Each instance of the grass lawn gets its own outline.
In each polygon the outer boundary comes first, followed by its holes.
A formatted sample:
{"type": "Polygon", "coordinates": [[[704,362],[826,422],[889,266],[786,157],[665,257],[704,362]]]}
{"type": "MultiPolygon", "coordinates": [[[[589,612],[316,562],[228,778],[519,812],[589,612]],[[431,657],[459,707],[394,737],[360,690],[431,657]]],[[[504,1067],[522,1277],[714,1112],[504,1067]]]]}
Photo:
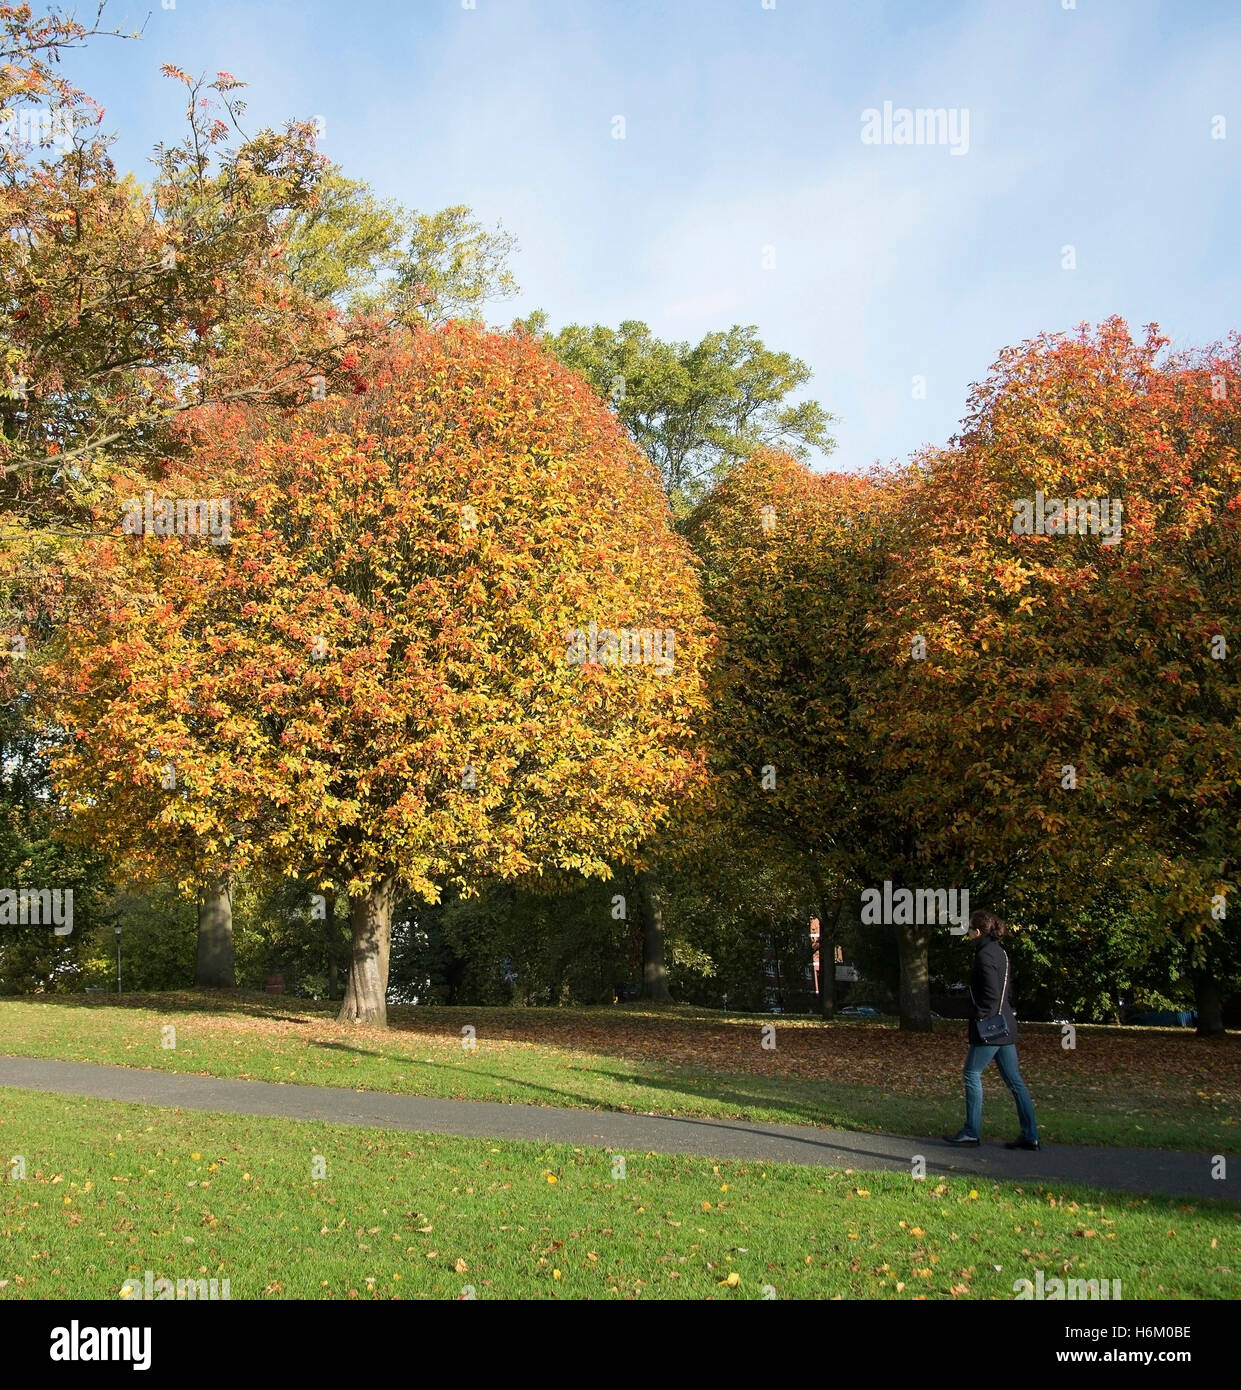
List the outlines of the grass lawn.
{"type": "Polygon", "coordinates": [[[221,1116],[0,1089],[0,1150],[26,1158],[25,1180],[0,1180],[0,1299],[118,1298],[127,1281],[141,1289],[145,1278],[228,1278],[230,1298],[460,1298],[469,1285],[479,1298],[1013,1298],[1013,1280],[1025,1278],[1121,1279],[1124,1298],[1234,1298],[1241,1205],[1140,1198],[1079,1188],[1005,1185],[967,1179],[914,1181],[907,1175],[627,1154],[625,1178],[613,1177],[614,1156],[600,1150],[420,1135],[263,1118],[221,1116]],[[326,1177],[312,1178],[314,1156],[325,1160],[326,1177]]]}
{"type": "MultiPolygon", "coordinates": [[[[73,996],[0,1000],[0,1052],[209,1075],[336,1086],[428,1096],[708,1117],[728,1117],[930,1136],[959,1129],[962,1113],[960,1070],[965,1050],[964,1023],[940,1023],[933,1034],[911,1035],[883,1023],[838,1022],[632,1007],[585,1009],[397,1008],[386,1035],[335,1024],[333,1006],[277,996],[189,993],[121,998],[73,996]],[[776,1025],[776,1050],[760,1047],[765,1022],[776,1025]],[[176,1050],[161,1048],[161,1028],[175,1025],[176,1050]],[[462,1050],[462,1028],[476,1028],[477,1050],[462,1050]]],[[[1058,1027],[1030,1025],[1023,1028],[1019,1054],[1046,1140],[1056,1142],[1206,1149],[1237,1153],[1241,1118],[1241,1035],[1204,1041],[1184,1030],[1079,1026],[1074,1050],[1064,1050],[1058,1027]]],[[[1017,1131],[1011,1100],[993,1067],[985,1076],[984,1137],[1001,1138],[1017,1131]]]]}

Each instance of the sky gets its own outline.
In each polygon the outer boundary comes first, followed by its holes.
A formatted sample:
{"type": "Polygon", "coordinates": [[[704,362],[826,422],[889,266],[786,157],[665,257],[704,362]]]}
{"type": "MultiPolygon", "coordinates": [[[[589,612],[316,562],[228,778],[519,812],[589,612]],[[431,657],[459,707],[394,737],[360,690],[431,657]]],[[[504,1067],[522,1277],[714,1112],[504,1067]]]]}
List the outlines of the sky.
{"type": "Polygon", "coordinates": [[[142,174],[154,143],[179,137],[183,88],[158,73],[166,61],[195,74],[227,70],[247,83],[250,128],[321,116],[323,152],[381,195],[425,212],[461,202],[517,238],[512,266],[522,294],[486,310],[497,324],[542,307],[551,325],[645,320],[660,337],[688,341],[735,323],[756,325],[767,346],[802,357],[815,374],[806,391],[836,416],[836,451],[819,465],[855,470],[949,440],[1002,347],[1119,313],[1134,329],[1155,321],[1179,348],[1214,343],[1237,326],[1241,286],[1241,5],[1234,0],[997,0],[984,3],[805,0],[472,0],[336,0],[110,0],[104,18],[119,29],[143,28],[140,41],[100,40],[66,59],[66,73],[104,104],[120,166],[142,174]],[[947,139],[900,144],[900,110],[948,113],[947,139]]]}

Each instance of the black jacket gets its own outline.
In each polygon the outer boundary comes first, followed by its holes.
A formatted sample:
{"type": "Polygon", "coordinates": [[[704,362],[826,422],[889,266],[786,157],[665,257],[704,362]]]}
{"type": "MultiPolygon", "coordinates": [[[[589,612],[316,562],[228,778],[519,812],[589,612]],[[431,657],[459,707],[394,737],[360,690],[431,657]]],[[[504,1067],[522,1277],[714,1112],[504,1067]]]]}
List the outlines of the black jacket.
{"type": "Polygon", "coordinates": [[[1005,990],[1006,954],[999,942],[985,935],[978,939],[970,983],[971,1008],[969,1030],[970,1045],[983,1045],[976,1026],[976,1020],[1002,1012],[1008,1023],[1009,1032],[1006,1042],[1015,1042],[1017,1038],[1017,1021],[1011,1003],[1012,988],[1011,965],[1008,970],[1008,982],[1005,990]]]}

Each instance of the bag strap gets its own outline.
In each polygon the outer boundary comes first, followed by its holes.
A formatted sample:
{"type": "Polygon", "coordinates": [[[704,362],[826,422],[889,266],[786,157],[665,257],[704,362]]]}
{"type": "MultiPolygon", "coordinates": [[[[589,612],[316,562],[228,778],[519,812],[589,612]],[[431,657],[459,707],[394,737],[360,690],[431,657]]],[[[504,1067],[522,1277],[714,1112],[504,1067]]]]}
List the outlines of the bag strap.
{"type": "MultiPolygon", "coordinates": [[[[1009,958],[1006,952],[1002,952],[1005,957],[1005,972],[1001,995],[1001,999],[996,1013],[1002,1013],[1005,997],[1007,992],[1007,988],[1009,968],[1009,958]]],[[[977,1002],[973,995],[971,986],[967,986],[971,1001],[977,1009],[977,1002]]]]}

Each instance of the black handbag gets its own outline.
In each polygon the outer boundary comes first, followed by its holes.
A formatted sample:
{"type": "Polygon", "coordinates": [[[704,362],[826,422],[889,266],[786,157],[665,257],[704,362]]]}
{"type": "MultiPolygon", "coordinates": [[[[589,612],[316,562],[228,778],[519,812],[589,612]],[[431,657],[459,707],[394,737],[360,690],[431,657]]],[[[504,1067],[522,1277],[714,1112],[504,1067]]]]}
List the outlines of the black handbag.
{"type": "MultiPolygon", "coordinates": [[[[975,1024],[978,1034],[984,1045],[1005,1045],[1009,1040],[1009,1024],[1003,1013],[1003,1007],[1007,991],[1009,959],[1005,952],[1005,972],[999,1007],[1000,1011],[994,1015],[976,1020],[975,1024]]],[[[977,1010],[978,1006],[970,988],[971,1000],[977,1010]]]]}

